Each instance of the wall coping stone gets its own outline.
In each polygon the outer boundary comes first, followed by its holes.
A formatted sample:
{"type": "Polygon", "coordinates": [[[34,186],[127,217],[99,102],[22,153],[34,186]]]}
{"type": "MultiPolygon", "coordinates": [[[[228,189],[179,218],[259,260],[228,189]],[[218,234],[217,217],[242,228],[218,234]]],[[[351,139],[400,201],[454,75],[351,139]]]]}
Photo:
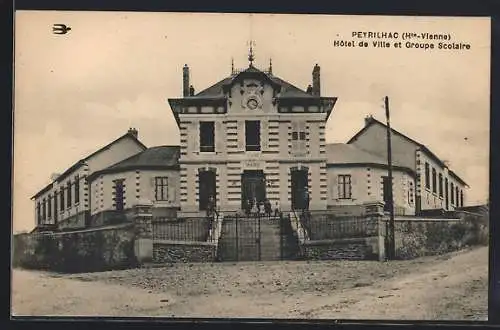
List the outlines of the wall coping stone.
{"type": "Polygon", "coordinates": [[[83,233],[94,232],[110,230],[119,229],[130,227],[134,225],[133,223],[125,223],[123,224],[118,224],[106,226],[98,227],[93,227],[86,229],[75,230],[71,231],[55,232],[47,233],[47,235],[64,236],[62,235],[70,234],[83,233]]]}
{"type": "MultiPolygon", "coordinates": [[[[394,221],[405,222],[403,221],[423,222],[461,222],[462,220],[463,219],[455,218],[429,218],[409,217],[410,218],[402,217],[396,217],[395,216],[394,221]]],[[[384,219],[385,221],[389,221],[389,219],[384,219]]]]}
{"type": "Polygon", "coordinates": [[[208,242],[202,241],[196,242],[184,241],[172,240],[154,239],[152,244],[172,245],[179,245],[198,246],[216,246],[216,243],[212,242],[208,242]]]}
{"type": "Polygon", "coordinates": [[[375,236],[371,236],[356,238],[347,238],[333,239],[321,240],[307,241],[303,244],[306,245],[325,245],[335,243],[341,243],[360,242],[364,242],[368,239],[376,238],[379,236],[375,235],[375,236]]]}

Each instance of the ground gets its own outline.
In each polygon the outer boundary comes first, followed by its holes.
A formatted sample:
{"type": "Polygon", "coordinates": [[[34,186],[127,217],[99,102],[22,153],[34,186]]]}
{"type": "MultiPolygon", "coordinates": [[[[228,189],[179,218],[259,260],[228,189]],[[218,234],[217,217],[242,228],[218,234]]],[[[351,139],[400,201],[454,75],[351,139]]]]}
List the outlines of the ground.
{"type": "Polygon", "coordinates": [[[157,268],[147,268],[84,274],[58,274],[21,270],[17,269],[13,271],[12,315],[149,316],[186,317],[318,318],[339,319],[473,320],[487,320],[488,274],[488,247],[482,247],[435,257],[427,257],[409,261],[378,262],[374,261],[304,261],[178,264],[157,268]]]}

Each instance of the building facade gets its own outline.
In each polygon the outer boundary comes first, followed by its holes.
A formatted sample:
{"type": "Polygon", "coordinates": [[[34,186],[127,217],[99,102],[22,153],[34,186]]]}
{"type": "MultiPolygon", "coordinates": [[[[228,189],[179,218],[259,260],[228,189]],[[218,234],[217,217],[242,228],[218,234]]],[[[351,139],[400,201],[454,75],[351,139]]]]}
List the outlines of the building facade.
{"type": "MultiPolygon", "coordinates": [[[[463,207],[466,203],[466,190],[469,186],[456,173],[451,170],[447,164],[438,157],[428,148],[424,145],[393,129],[392,130],[392,157],[393,161],[415,172],[415,208],[416,214],[428,210],[441,209],[447,211],[451,211],[463,207]]],[[[365,119],[365,126],[346,143],[375,154],[387,160],[387,153],[386,138],[387,129],[386,125],[370,116],[365,119]]]]}
{"type": "Polygon", "coordinates": [[[152,202],[154,216],[159,217],[172,215],[179,207],[179,168],[178,164],[179,152],[179,146],[155,146],[147,149],[114,165],[93,173],[88,178],[90,189],[91,214],[92,219],[98,219],[107,213],[120,212],[126,212],[145,200],[152,202]]]}
{"type": "Polygon", "coordinates": [[[246,70],[232,71],[230,76],[196,94],[189,80],[189,67],[183,67],[183,98],[168,100],[180,130],[180,207],[182,212],[199,212],[205,210],[210,196],[214,196],[217,208],[228,211],[240,211],[245,200],[263,201],[268,198],[273,206],[278,205],[283,211],[299,206],[307,189],[310,196],[310,208],[326,210],[328,197],[327,157],[325,147],[325,125],[336,101],[336,97],[322,97],[320,91],[320,66],[314,66],[312,74],[312,84],[304,91],[281,79],[273,74],[271,62],[268,70],[262,71],[254,66],[250,57],[250,65],[246,70]]]}
{"type": "MultiPolygon", "coordinates": [[[[360,206],[368,202],[383,202],[388,212],[389,201],[389,185],[387,159],[359,148],[351,144],[335,143],[337,144],[327,144],[328,164],[328,184],[329,188],[328,209],[335,210],[338,214],[346,213],[351,214],[361,211],[360,206]]],[[[416,172],[396,161],[393,165],[393,181],[392,186],[393,192],[394,210],[396,215],[415,215],[415,184],[416,172]]]]}
{"type": "Polygon", "coordinates": [[[81,159],[61,174],[54,178],[51,183],[45,187],[32,197],[35,204],[35,215],[36,227],[56,226],[61,229],[72,228],[83,228],[91,210],[90,198],[90,191],[87,177],[93,173],[139,153],[147,148],[137,139],[137,130],[130,129],[127,133],[83,159],[81,159]]]}

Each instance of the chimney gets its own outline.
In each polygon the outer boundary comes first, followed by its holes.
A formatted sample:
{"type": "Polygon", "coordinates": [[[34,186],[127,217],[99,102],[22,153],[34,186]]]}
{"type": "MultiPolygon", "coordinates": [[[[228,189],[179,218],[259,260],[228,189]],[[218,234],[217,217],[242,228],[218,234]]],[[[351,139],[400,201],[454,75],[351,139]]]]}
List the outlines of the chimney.
{"type": "Polygon", "coordinates": [[[183,96],[185,97],[189,96],[189,85],[190,87],[189,80],[189,68],[186,63],[183,68],[183,96]]]}
{"type": "Polygon", "coordinates": [[[190,85],[189,92],[189,96],[194,96],[195,92],[195,90],[193,86],[194,85],[190,85]]]}
{"type": "Polygon", "coordinates": [[[310,84],[307,86],[306,93],[313,95],[312,94],[312,86],[310,84]]]}
{"type": "Polygon", "coordinates": [[[137,139],[138,137],[138,130],[134,128],[129,128],[128,133],[129,134],[133,136],[137,139]]]}
{"type": "Polygon", "coordinates": [[[316,64],[313,69],[312,76],[313,79],[312,84],[312,95],[316,96],[320,96],[321,92],[320,83],[320,68],[318,64],[316,64]]]}
{"type": "Polygon", "coordinates": [[[368,126],[371,122],[373,120],[373,116],[371,115],[367,115],[365,118],[365,126],[368,126]]]}

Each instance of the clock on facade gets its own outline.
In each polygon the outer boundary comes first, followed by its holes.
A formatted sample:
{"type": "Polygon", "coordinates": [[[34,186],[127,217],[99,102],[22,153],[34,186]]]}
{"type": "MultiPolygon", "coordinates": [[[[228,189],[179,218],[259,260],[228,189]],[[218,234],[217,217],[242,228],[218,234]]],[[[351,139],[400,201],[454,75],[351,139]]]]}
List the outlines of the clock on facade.
{"type": "Polygon", "coordinates": [[[252,110],[256,109],[258,106],[258,101],[254,99],[249,99],[247,102],[247,106],[252,110]]]}

